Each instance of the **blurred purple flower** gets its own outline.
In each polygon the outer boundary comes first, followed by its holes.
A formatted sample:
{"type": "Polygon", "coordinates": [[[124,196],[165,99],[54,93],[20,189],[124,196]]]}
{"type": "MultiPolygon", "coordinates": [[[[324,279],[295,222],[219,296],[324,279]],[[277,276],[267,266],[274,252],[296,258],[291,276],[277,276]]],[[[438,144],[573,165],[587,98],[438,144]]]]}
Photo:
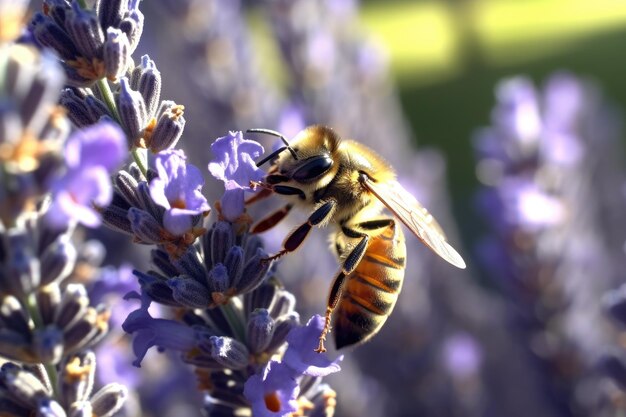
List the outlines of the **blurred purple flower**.
{"type": "Polygon", "coordinates": [[[132,267],[127,264],[116,268],[110,267],[102,268],[98,277],[89,284],[88,291],[89,297],[91,304],[95,306],[104,303],[110,305],[111,313],[110,324],[113,329],[118,328],[133,309],[133,305],[121,299],[124,295],[138,289],[137,280],[132,272],[132,267]]]}
{"type": "Polygon", "coordinates": [[[481,348],[472,336],[463,332],[459,332],[448,337],[445,341],[443,348],[443,360],[446,368],[450,374],[461,379],[470,377],[475,375],[479,372],[482,360],[482,352],[481,348]]]}
{"type": "Polygon", "coordinates": [[[76,131],[68,140],[65,147],[65,158],[67,166],[70,170],[85,169],[92,167],[103,167],[110,173],[118,167],[124,159],[128,153],[125,136],[119,126],[111,122],[104,121],[88,128],[76,131]]]}
{"type": "Polygon", "coordinates": [[[264,148],[255,141],[244,139],[242,132],[230,132],[228,135],[217,139],[211,146],[211,150],[214,156],[213,162],[209,163],[208,168],[212,175],[225,183],[225,192],[221,200],[222,215],[229,221],[235,221],[244,211],[244,191],[251,190],[250,181],[260,181],[265,175],[264,171],[257,167],[254,159],[263,154],[264,148]]]}
{"type": "Polygon", "coordinates": [[[120,383],[129,388],[133,389],[141,385],[141,378],[140,371],[130,365],[130,357],[131,355],[129,345],[123,340],[106,340],[97,347],[96,352],[98,363],[96,370],[98,382],[104,385],[115,382],[120,383]]]}
{"type": "Polygon", "coordinates": [[[343,359],[343,355],[332,361],[325,355],[315,352],[324,324],[324,318],[318,315],[314,315],[305,326],[296,327],[290,331],[286,339],[288,343],[288,347],[283,358],[283,363],[298,374],[316,377],[322,377],[337,372],[341,369],[338,363],[343,359]]]}
{"type": "Polygon", "coordinates": [[[166,209],[163,221],[165,228],[175,236],[179,236],[190,230],[193,226],[193,217],[210,210],[209,204],[201,193],[201,189],[204,183],[201,173],[195,166],[186,163],[186,158],[183,150],[168,150],[157,153],[154,164],[158,177],[152,180],[150,184],[150,193],[154,202],[166,209]]]}
{"type": "Polygon", "coordinates": [[[103,207],[110,203],[112,196],[112,189],[110,175],[117,166],[122,163],[127,152],[125,136],[119,127],[109,122],[102,122],[90,127],[76,132],[67,141],[65,149],[65,158],[68,170],[51,183],[52,201],[46,216],[47,220],[51,225],[61,228],[66,226],[70,221],[74,220],[90,227],[100,226],[101,218],[93,206],[103,207]]]}
{"type": "Polygon", "coordinates": [[[133,344],[133,351],[136,356],[136,360],[132,363],[139,368],[143,359],[149,348],[156,346],[160,349],[171,349],[182,352],[187,352],[196,346],[196,338],[195,331],[191,328],[179,322],[171,320],[154,318],[150,315],[148,311],[151,301],[145,294],[141,296],[134,291],[125,297],[127,299],[141,299],[141,307],[129,314],[128,318],[122,323],[122,328],[128,333],[134,333],[133,344]]]}
{"type": "Polygon", "coordinates": [[[298,410],[297,398],[300,390],[291,370],[282,363],[270,361],[263,370],[261,375],[257,374],[250,377],[246,382],[244,386],[244,396],[250,401],[252,410],[252,415],[256,417],[272,417],[285,416],[298,410]]]}

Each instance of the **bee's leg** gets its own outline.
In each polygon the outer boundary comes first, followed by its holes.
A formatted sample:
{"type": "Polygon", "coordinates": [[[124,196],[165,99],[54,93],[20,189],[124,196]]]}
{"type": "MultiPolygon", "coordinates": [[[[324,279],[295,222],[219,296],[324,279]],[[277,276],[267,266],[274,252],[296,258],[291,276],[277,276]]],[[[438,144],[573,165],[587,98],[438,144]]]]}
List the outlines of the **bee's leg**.
{"type": "Polygon", "coordinates": [[[278,210],[272,213],[261,220],[253,226],[250,232],[254,234],[259,233],[266,231],[273,227],[281,221],[289,213],[293,206],[292,204],[287,204],[278,210]]]}
{"type": "Polygon", "coordinates": [[[357,227],[364,230],[373,231],[380,229],[384,229],[390,226],[394,225],[395,221],[393,218],[381,218],[379,219],[371,220],[362,222],[357,224],[357,227]]]}
{"type": "Polygon", "coordinates": [[[271,189],[272,188],[264,188],[245,201],[246,206],[257,202],[258,201],[262,200],[272,195],[273,193],[271,189]]]}
{"type": "Polygon", "coordinates": [[[263,259],[263,262],[269,262],[297,249],[303,242],[308,235],[313,226],[324,224],[331,218],[336,208],[337,203],[335,199],[330,199],[322,204],[313,211],[305,223],[302,224],[295,229],[288,235],[283,244],[283,249],[274,255],[263,259]]]}
{"type": "MultiPolygon", "coordinates": [[[[318,348],[314,351],[321,353],[326,351],[324,344],[327,335],[330,331],[332,314],[341,297],[344,282],[346,277],[351,274],[360,262],[365,254],[370,238],[368,234],[362,233],[342,225],[342,230],[345,235],[351,238],[360,238],[358,242],[350,251],[343,261],[341,269],[334,279],[328,298],[327,307],[325,315],[325,324],[319,339],[319,343],[318,348]]],[[[379,227],[386,227],[388,223],[379,227]]],[[[367,230],[368,226],[363,228],[367,230]]]]}

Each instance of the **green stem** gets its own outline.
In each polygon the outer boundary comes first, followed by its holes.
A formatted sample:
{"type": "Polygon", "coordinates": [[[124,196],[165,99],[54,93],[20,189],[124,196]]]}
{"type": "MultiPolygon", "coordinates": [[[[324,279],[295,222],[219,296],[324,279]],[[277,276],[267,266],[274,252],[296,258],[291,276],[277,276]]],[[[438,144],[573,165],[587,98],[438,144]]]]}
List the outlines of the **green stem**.
{"type": "Polygon", "coordinates": [[[106,105],[115,120],[120,124],[120,119],[119,115],[114,99],[113,94],[108,83],[106,79],[102,78],[96,82],[97,87],[102,95],[104,99],[106,105]]]}
{"type": "Polygon", "coordinates": [[[82,9],[86,9],[88,8],[86,2],[86,0],[76,0],[76,1],[82,9]]]}
{"type": "MultiPolygon", "coordinates": [[[[27,296],[26,303],[25,303],[29,314],[34,323],[35,329],[43,329],[44,325],[43,319],[38,308],[37,303],[36,295],[33,293],[27,296]]],[[[43,364],[51,384],[53,392],[55,398],[59,398],[58,386],[58,373],[55,365],[50,363],[45,363],[43,364]]]]}
{"type": "Polygon", "coordinates": [[[147,169],[144,163],[141,155],[139,152],[139,148],[135,147],[133,147],[131,151],[131,156],[132,154],[133,159],[142,173],[145,178],[147,179],[147,169]]]}
{"type": "Polygon", "coordinates": [[[232,305],[232,301],[227,302],[229,303],[220,306],[223,313],[236,338],[241,341],[245,341],[245,329],[243,325],[242,321],[239,315],[232,305]]]}
{"type": "MultiPolygon", "coordinates": [[[[7,66],[7,62],[9,58],[9,47],[4,45],[0,49],[0,74],[7,74],[6,68],[7,66]]],[[[5,78],[3,75],[0,79],[0,91],[4,96],[5,86],[5,78]]]]}
{"type": "Polygon", "coordinates": [[[50,381],[50,384],[52,388],[54,397],[56,398],[60,398],[58,388],[58,372],[55,365],[49,363],[45,363],[44,366],[45,369],[47,374],[50,381]]]}
{"type": "MultiPolygon", "coordinates": [[[[118,124],[121,125],[120,118],[114,99],[113,94],[108,83],[105,79],[99,79],[96,84],[102,96],[109,111],[118,124]]],[[[139,168],[143,175],[147,178],[147,169],[137,147],[133,146],[131,153],[133,159],[139,168]]]]}
{"type": "Polygon", "coordinates": [[[40,329],[44,327],[43,319],[38,308],[37,303],[36,297],[34,293],[31,293],[27,298],[26,303],[27,309],[30,316],[34,324],[36,329],[40,329]]]}

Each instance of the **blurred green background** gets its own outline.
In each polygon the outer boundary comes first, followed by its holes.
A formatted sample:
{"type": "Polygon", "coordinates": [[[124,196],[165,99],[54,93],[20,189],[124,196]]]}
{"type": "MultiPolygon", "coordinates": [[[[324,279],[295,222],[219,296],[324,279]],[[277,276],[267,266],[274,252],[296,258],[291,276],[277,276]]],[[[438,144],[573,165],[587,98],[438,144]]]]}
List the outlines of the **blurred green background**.
{"type": "Polygon", "coordinates": [[[502,77],[525,74],[540,85],[553,71],[566,70],[593,81],[603,90],[606,99],[615,105],[622,116],[626,107],[626,2],[619,0],[504,0],[460,1],[365,1],[362,8],[362,23],[367,33],[376,38],[388,52],[391,67],[405,113],[420,146],[434,146],[445,152],[448,162],[449,185],[454,204],[455,216],[469,249],[476,237],[483,234],[480,221],[468,221],[468,216],[476,217],[471,199],[477,187],[471,143],[471,138],[476,129],[489,123],[491,109],[494,104],[494,87],[502,77]]]}

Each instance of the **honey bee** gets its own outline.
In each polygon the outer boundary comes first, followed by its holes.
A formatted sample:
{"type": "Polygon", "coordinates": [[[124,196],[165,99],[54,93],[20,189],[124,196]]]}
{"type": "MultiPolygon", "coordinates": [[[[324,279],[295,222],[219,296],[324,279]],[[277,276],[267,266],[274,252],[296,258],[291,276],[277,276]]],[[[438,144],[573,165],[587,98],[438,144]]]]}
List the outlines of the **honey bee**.
{"type": "Polygon", "coordinates": [[[397,301],[404,278],[406,259],[405,238],[395,219],[400,221],[428,247],[445,260],[458,268],[465,268],[465,262],[455,249],[449,245],[439,224],[417,200],[399,184],[392,168],[371,149],[355,141],[343,140],[330,128],[318,124],[306,128],[295,137],[290,145],[285,137],[274,131],[263,129],[252,129],[248,131],[279,136],[286,145],[259,162],[259,166],[271,160],[271,166],[262,182],[252,184],[264,189],[247,202],[251,203],[274,193],[287,197],[288,203],[256,224],[251,231],[256,234],[267,230],[284,218],[295,205],[312,211],[307,220],[289,233],[278,253],[264,260],[268,262],[298,249],[313,227],[334,226],[332,241],[341,266],[335,277],[328,296],[324,328],[320,335],[317,352],[325,352],[324,342],[331,329],[331,317],[335,317],[332,327],[337,348],[363,343],[375,335],[382,327],[397,301]],[[390,210],[394,217],[382,215],[384,207],[390,210]]]}

